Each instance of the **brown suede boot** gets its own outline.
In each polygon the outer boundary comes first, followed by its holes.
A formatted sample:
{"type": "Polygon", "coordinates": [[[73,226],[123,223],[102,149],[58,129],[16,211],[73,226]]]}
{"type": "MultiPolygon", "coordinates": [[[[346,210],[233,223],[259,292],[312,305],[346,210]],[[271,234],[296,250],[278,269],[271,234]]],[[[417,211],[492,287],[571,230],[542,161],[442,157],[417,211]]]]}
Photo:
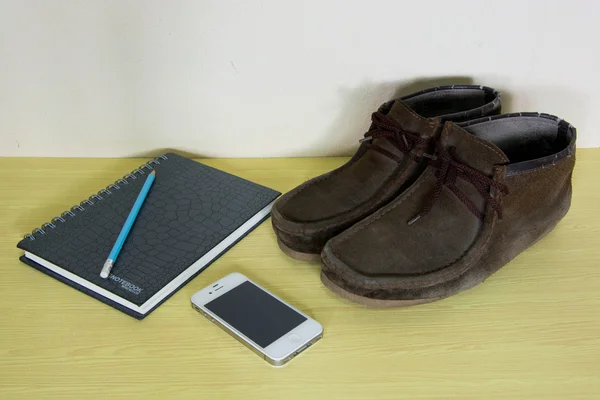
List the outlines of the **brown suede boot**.
{"type": "Polygon", "coordinates": [[[323,264],[322,281],[332,291],[355,302],[371,306],[400,306],[430,302],[450,296],[479,284],[520,253],[552,230],[568,211],[572,194],[571,177],[575,161],[576,130],[567,123],[551,115],[534,113],[518,113],[485,118],[460,124],[446,122],[434,158],[417,181],[386,206],[329,241],[322,252],[323,264]]]}
{"type": "Polygon", "coordinates": [[[320,261],[320,252],[328,240],[386,204],[417,179],[428,164],[422,155],[432,151],[445,121],[463,121],[500,113],[500,96],[495,90],[481,86],[456,85],[431,88],[387,103],[372,115],[372,124],[356,154],[342,167],[308,181],[284,195],[277,201],[272,210],[272,222],[281,249],[291,257],[307,261],[320,261]]]}

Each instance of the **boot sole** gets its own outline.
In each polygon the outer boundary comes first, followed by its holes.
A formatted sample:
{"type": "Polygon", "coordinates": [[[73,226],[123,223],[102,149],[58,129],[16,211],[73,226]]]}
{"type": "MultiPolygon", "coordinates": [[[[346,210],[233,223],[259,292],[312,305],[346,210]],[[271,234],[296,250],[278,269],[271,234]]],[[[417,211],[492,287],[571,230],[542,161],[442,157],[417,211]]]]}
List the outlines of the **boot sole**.
{"type": "Polygon", "coordinates": [[[282,252],[291,258],[301,261],[312,263],[321,263],[321,258],[320,254],[306,253],[300,252],[292,249],[287,246],[278,238],[277,239],[278,245],[282,252]]]}
{"type": "Polygon", "coordinates": [[[322,271],[321,276],[321,281],[328,289],[341,297],[353,302],[373,308],[405,307],[428,303],[440,300],[446,297],[438,297],[425,299],[407,300],[390,300],[374,299],[367,297],[357,295],[348,291],[333,283],[322,271]]]}

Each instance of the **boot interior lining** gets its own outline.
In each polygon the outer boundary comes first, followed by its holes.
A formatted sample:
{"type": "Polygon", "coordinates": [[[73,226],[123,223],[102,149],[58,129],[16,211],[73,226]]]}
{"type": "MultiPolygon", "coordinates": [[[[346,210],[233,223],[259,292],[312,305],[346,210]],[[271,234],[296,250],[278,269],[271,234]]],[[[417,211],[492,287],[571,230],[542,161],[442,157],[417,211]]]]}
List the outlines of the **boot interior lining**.
{"type": "Polygon", "coordinates": [[[559,120],[555,120],[547,118],[521,116],[481,122],[473,125],[466,126],[465,129],[476,136],[493,143],[503,151],[512,163],[536,159],[557,153],[566,148],[570,141],[571,134],[568,128],[568,124],[563,123],[559,120]]]}
{"type": "Polygon", "coordinates": [[[449,89],[429,92],[416,95],[401,100],[410,107],[417,113],[425,118],[438,117],[451,114],[458,113],[480,107],[494,100],[495,94],[479,89],[449,89]]]}

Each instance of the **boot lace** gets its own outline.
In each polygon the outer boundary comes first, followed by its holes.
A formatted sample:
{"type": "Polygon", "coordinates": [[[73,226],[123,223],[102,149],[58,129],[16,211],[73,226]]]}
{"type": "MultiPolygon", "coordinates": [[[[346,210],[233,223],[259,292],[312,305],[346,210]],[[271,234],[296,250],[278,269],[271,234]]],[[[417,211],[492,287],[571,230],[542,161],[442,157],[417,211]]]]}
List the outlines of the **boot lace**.
{"type": "Polygon", "coordinates": [[[508,195],[508,190],[507,186],[496,181],[462,162],[457,155],[455,147],[449,147],[447,151],[439,146],[438,155],[432,156],[429,163],[437,169],[435,187],[426,203],[417,215],[407,222],[411,225],[421,218],[428,214],[440,197],[444,186],[448,188],[475,216],[483,221],[484,215],[462,191],[455,185],[458,178],[473,185],[480,194],[492,207],[500,219],[502,218],[502,208],[499,202],[490,195],[489,188],[494,188],[504,195],[508,195]]]}
{"type": "Polygon", "coordinates": [[[421,138],[418,134],[406,130],[402,128],[393,120],[378,110],[377,112],[373,113],[371,118],[374,126],[375,127],[366,133],[364,138],[360,140],[361,143],[368,141],[367,148],[379,152],[395,161],[400,162],[401,158],[387,150],[377,145],[372,143],[372,139],[383,138],[387,138],[390,143],[403,153],[406,154],[415,161],[420,161],[420,158],[412,154],[411,151],[416,145],[429,143],[431,139],[421,138]]]}

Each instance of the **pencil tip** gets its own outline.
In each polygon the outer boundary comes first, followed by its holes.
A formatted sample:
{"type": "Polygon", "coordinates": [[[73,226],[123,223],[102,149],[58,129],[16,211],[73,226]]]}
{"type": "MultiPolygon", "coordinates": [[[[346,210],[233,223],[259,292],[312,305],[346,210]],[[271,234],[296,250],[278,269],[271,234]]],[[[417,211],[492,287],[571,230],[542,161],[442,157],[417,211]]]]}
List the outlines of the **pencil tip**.
{"type": "Polygon", "coordinates": [[[152,175],[156,175],[154,169],[151,173],[152,175]]]}

